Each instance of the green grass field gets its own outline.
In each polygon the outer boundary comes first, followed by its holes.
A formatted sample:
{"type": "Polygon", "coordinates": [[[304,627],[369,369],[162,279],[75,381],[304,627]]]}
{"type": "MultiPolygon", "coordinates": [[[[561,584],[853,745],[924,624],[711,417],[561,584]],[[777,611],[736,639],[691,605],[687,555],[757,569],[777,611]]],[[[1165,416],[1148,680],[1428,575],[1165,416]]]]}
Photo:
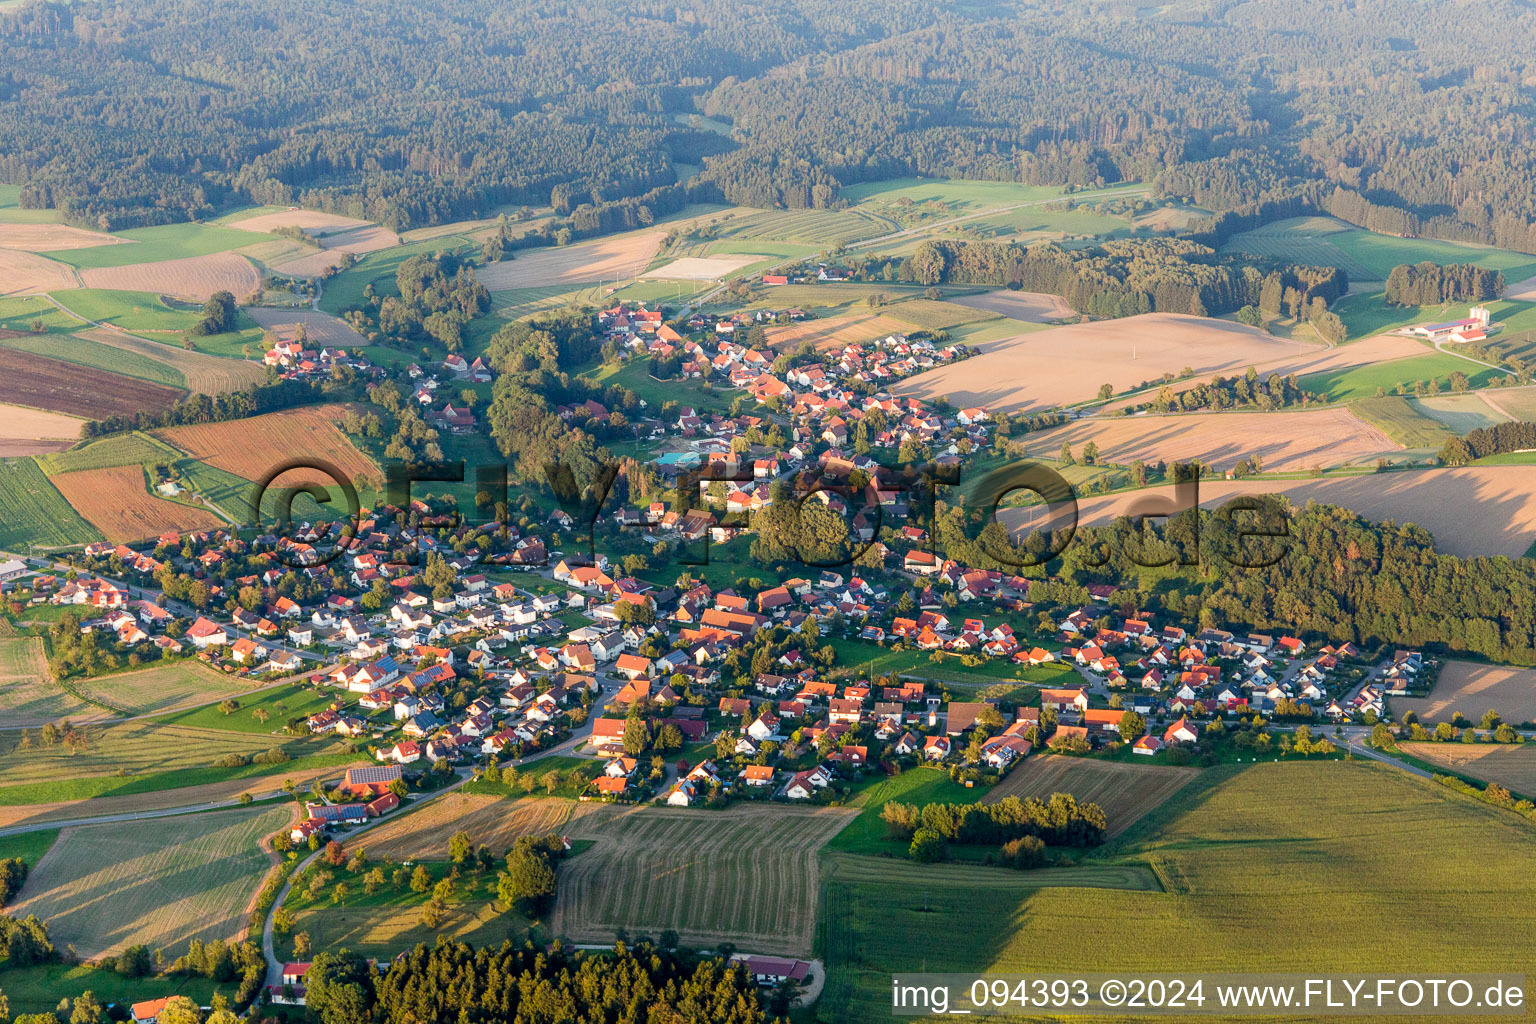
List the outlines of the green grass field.
{"type": "Polygon", "coordinates": [[[20,296],[0,299],[0,328],[32,332],[39,321],[44,328],[43,337],[52,334],[73,332],[80,329],[79,321],[67,315],[41,296],[20,296]]]}
{"type": "Polygon", "coordinates": [[[694,380],[669,382],[655,380],[650,375],[649,359],[638,358],[619,365],[602,365],[583,375],[602,384],[619,384],[629,389],[657,412],[665,402],[672,402],[702,410],[727,410],[733,399],[744,392],[736,389],[703,386],[705,382],[694,380]]]}
{"type": "Polygon", "coordinates": [[[212,254],[271,240],[271,235],[206,224],[184,223],[126,230],[115,233],[115,237],[130,241],[135,244],[106,245],[77,249],[48,252],[43,255],[79,269],[113,267],[139,263],[158,262],[212,254]]]}
{"type": "Polygon", "coordinates": [[[858,795],[852,803],[860,808],[860,814],[828,842],[826,849],[859,854],[904,857],[908,844],[888,837],[881,813],[886,803],[892,801],[920,806],[938,802],[964,804],[973,803],[987,791],[979,787],[967,788],[950,780],[946,771],[927,767],[916,767],[896,776],[882,779],[858,795]]]}
{"type": "Polygon", "coordinates": [[[39,464],[50,475],[80,470],[130,465],[150,465],[173,462],[182,457],[176,450],[148,434],[135,431],[102,438],[60,453],[52,453],[38,457],[39,464]]]}
{"type": "Polygon", "coordinates": [[[1059,663],[1031,667],[1012,663],[1005,659],[984,658],[981,664],[974,667],[963,665],[958,655],[947,654],[937,663],[931,660],[931,653],[914,649],[894,650],[865,641],[831,638],[827,640],[837,653],[835,669],[847,670],[864,678],[892,673],[914,678],[941,681],[962,685],[987,684],[1003,681],[1028,682],[1050,684],[1060,678],[1074,674],[1072,669],[1059,663]]]}
{"type": "Polygon", "coordinates": [[[112,1003],[125,1004],[179,994],[188,996],[201,1005],[209,1005],[215,992],[221,992],[232,1001],[239,985],[235,981],[219,984],[205,978],[166,977],[126,978],[113,971],[84,965],[50,964],[19,969],[8,967],[0,977],[0,981],[13,1013],[53,1013],[62,997],[73,999],[89,989],[101,1005],[112,1003]]]}
{"type": "Polygon", "coordinates": [[[1285,763],[1213,770],[1073,871],[1151,867],[1164,891],[1114,891],[1084,878],[1084,887],[1038,887],[1051,873],[991,870],[995,888],[951,876],[963,870],[873,859],[860,875],[838,869],[827,883],[819,949],[828,964],[828,986],[813,1016],[821,1022],[888,1018],[891,975],[903,971],[1026,973],[1060,971],[1197,971],[1246,970],[1414,973],[1444,970],[1447,951],[1454,951],[1458,971],[1524,971],[1524,945],[1514,937],[1536,905],[1536,851],[1531,826],[1520,818],[1383,766],[1355,762],[1285,763]],[[1479,904],[1503,908],[1495,923],[1466,911],[1479,904]]]}
{"type": "Polygon", "coordinates": [[[100,539],[100,535],[78,515],[53,486],[33,459],[0,460],[0,505],[6,512],[0,519],[0,549],[21,550],[30,545],[61,547],[88,543],[100,539]]]}
{"type": "MultiPolygon", "coordinates": [[[[1468,394],[1464,395],[1445,395],[1407,400],[1410,406],[1423,415],[1437,422],[1454,434],[1464,434],[1472,430],[1491,426],[1509,419],[1492,409],[1481,395],[1468,394]]],[[[1501,406],[1503,393],[1502,389],[1498,394],[1501,406]]]]}
{"type": "Polygon", "coordinates": [[[1408,448],[1437,447],[1453,436],[1453,432],[1442,423],[1422,412],[1411,400],[1397,396],[1363,398],[1349,407],[1357,416],[1379,429],[1394,441],[1408,448]]]}
{"type": "Polygon", "coordinates": [[[1465,373],[1472,387],[1479,387],[1504,374],[1448,354],[1434,352],[1424,355],[1335,371],[1312,374],[1300,378],[1300,384],[1305,390],[1325,397],[1331,401],[1349,401],[1376,396],[1379,388],[1391,395],[1399,383],[1406,385],[1411,393],[1413,383],[1438,380],[1442,391],[1449,391],[1449,377],[1454,372],[1465,373]]]}
{"type": "Polygon", "coordinates": [[[227,715],[216,705],[173,712],[155,720],[163,724],[222,730],[260,735],[278,735],[288,720],[315,713],[328,707],[336,698],[334,694],[321,694],[295,686],[284,686],[242,698],[238,696],[239,710],[227,715]],[[255,715],[257,711],[265,711],[268,721],[262,722],[255,715]]]}
{"type": "MultiPolygon", "coordinates": [[[[89,320],[110,323],[125,330],[173,333],[190,330],[200,319],[198,309],[190,304],[169,305],[154,293],[81,288],[59,293],[55,297],[69,310],[89,320]]],[[[115,249],[124,247],[104,246],[100,249],[115,249]]]]}
{"type": "Polygon", "coordinates": [[[79,328],[79,324],[57,310],[53,310],[53,315],[60,323],[58,329],[42,334],[30,334],[24,337],[0,339],[0,346],[179,388],[186,386],[186,380],[182,373],[172,366],[140,354],[72,336],[64,331],[79,328]]]}
{"type": "Polygon", "coordinates": [[[1470,263],[1503,271],[1510,284],[1536,274],[1536,259],[1528,255],[1504,250],[1425,239],[1407,239],[1365,231],[1330,217],[1302,217],[1279,221],[1232,237],[1223,248],[1275,257],[1308,264],[1339,266],[1353,281],[1384,280],[1394,266],[1428,261],[1441,264],[1470,263]]]}
{"type": "Polygon", "coordinates": [[[35,866],[53,845],[59,834],[59,829],[50,829],[22,833],[0,837],[0,859],[20,858],[31,868],[35,866]]]}

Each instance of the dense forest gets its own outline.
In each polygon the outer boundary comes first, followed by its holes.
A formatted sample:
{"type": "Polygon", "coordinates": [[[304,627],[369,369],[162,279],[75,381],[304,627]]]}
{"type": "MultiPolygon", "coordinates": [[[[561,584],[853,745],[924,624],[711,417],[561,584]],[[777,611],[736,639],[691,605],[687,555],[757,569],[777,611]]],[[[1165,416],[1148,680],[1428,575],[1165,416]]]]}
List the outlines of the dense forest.
{"type": "Polygon", "coordinates": [[[1273,310],[1289,304],[1295,316],[1316,298],[1325,306],[1348,291],[1347,277],[1339,268],[1287,266],[1269,271],[1252,265],[1254,257],[1218,254],[1207,246],[1183,239],[1126,239],[1084,248],[1066,248],[1050,243],[1031,245],[943,240],[924,241],[902,265],[899,277],[922,284],[946,283],[1011,287],[1059,295],[1078,311],[1092,315],[1117,317],[1152,312],[1171,312],[1204,316],[1231,312],[1250,304],[1273,310]]]}
{"type": "Polygon", "coordinates": [[[642,1024],[766,1024],[770,1019],[746,970],[718,958],[698,959],[644,942],[606,952],[511,946],[479,949],[443,938],[433,947],[419,945],[396,959],[381,979],[362,956],[346,952],[318,954],[306,978],[309,1016],[323,1024],[351,1024],[371,1020],[387,1024],[486,1024],[515,1021],[560,1021],[575,1024],[602,1024],[619,1020],[642,1024]]]}
{"type": "Polygon", "coordinates": [[[1437,265],[1429,261],[1413,265],[1405,264],[1394,267],[1386,281],[1385,296],[1387,302],[1404,306],[1421,306],[1463,301],[1480,301],[1495,298],[1502,292],[1505,284],[1502,272],[1467,264],[1437,265]]]}
{"type": "Polygon", "coordinates": [[[1536,12],[1513,0],[1478,5],[1361,0],[1153,6],[1123,1],[1018,0],[986,5],[931,5],[912,0],[789,0],[769,7],[704,0],[629,0],[587,5],[449,0],[426,7],[381,0],[334,9],[286,0],[143,4],[108,0],[86,5],[30,0],[0,13],[0,180],[26,185],[25,204],[60,206],[71,220],[118,228],[201,216],[233,200],[300,204],[375,219],[397,229],[489,213],[502,204],[552,204],[572,235],[642,224],[684,201],[715,198],[755,206],[834,207],[848,184],[912,174],[1089,186],[1138,179],[1217,211],[1210,240],[1278,216],[1323,211],[1371,229],[1536,250],[1536,110],[1531,101],[1536,12]]]}

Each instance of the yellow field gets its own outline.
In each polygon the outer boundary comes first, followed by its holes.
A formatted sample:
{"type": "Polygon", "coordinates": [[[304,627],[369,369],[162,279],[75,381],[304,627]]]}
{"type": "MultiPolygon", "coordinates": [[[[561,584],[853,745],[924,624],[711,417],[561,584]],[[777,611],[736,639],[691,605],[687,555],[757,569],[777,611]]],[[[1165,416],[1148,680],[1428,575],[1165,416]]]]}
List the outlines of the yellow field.
{"type": "Polygon", "coordinates": [[[258,848],[258,841],[289,822],[294,806],[286,804],[257,811],[224,811],[162,819],[140,825],[121,823],[67,828],[30,874],[13,913],[35,914],[48,922],[51,939],[61,948],[71,943],[84,960],[113,954],[134,943],[162,949],[172,958],[184,952],[190,939],[238,941],[246,932],[246,909],[269,865],[268,856],[258,848]]]}
{"type": "Polygon", "coordinates": [[[857,313],[817,320],[808,320],[795,324],[767,328],[765,332],[770,344],[779,351],[794,350],[809,340],[820,351],[876,340],[892,334],[906,334],[912,330],[912,325],[892,315],[871,312],[857,313]]]}
{"type": "Polygon", "coordinates": [[[77,440],[84,421],[79,418],[54,412],[13,405],[0,405],[0,456],[10,456],[36,454],[41,451],[58,451],[67,448],[77,440]]]}
{"type": "Polygon", "coordinates": [[[666,233],[661,230],[617,236],[569,246],[521,251],[512,259],[477,268],[475,277],[491,291],[499,291],[598,281],[613,281],[634,278],[643,273],[654,257],[666,233]]]}
{"type": "Polygon", "coordinates": [[[0,248],[37,252],[49,252],[92,247],[101,245],[120,244],[123,240],[107,234],[60,224],[16,224],[0,223],[0,248]]]}
{"type": "Polygon", "coordinates": [[[75,271],[66,265],[31,253],[8,249],[0,249],[0,295],[5,295],[52,291],[79,287],[80,283],[75,271]]]}
{"type": "Polygon", "coordinates": [[[1005,290],[978,295],[956,297],[949,301],[979,310],[998,313],[1010,318],[1027,322],[1044,323],[1072,318],[1078,315],[1064,299],[1053,294],[1005,290]]]}
{"type": "Polygon", "coordinates": [[[1080,803],[1097,803],[1105,812],[1110,837],[1116,836],[1179,790],[1200,772],[1198,768],[1097,761],[1063,755],[1048,754],[1028,759],[1012,771],[983,797],[982,803],[992,803],[1009,796],[1046,798],[1057,792],[1071,793],[1080,803]]]}
{"type": "Polygon", "coordinates": [[[818,849],[858,813],[852,810],[767,805],[737,806],[722,812],[646,807],[576,822],[570,835],[598,840],[595,846],[561,866],[553,931],[578,941],[609,942],[618,928],[655,935],[664,929],[676,929],[685,943],[710,946],[725,942],[758,952],[806,955],[811,951],[818,894],[818,849]]]}
{"type": "Polygon", "coordinates": [[[261,279],[253,265],[244,257],[230,251],[182,259],[81,270],[80,275],[86,287],[93,288],[157,293],[194,301],[204,301],[216,292],[227,291],[242,301],[259,287],[261,279]]]}
{"type": "Polygon", "coordinates": [[[1050,430],[1025,435],[1022,440],[1028,454],[1055,456],[1065,441],[1079,454],[1089,441],[1097,445],[1103,460],[1127,465],[1138,459],[1149,463],[1199,461],[1214,470],[1230,469],[1238,460],[1260,456],[1265,471],[1306,470],[1318,465],[1327,467],[1368,463],[1383,453],[1401,450],[1401,446],[1345,408],[1330,409],[1089,418],[1050,430]]]}
{"type": "MultiPolygon", "coordinates": [[[[1297,507],[1311,500],[1342,506],[1374,521],[1412,522],[1433,533],[1438,551],[1462,556],[1483,555],[1521,556],[1536,538],[1536,466],[1487,466],[1296,480],[1250,479],[1235,481],[1210,480],[1200,482],[1201,507],[1217,508],[1237,495],[1284,494],[1297,507]]],[[[1173,495],[1170,487],[1159,487],[1102,497],[1079,499],[1079,516],[1081,525],[1099,525],[1131,512],[1147,500],[1167,501],[1173,495]]],[[[1030,522],[1030,510],[1005,509],[998,512],[998,520],[1011,529],[1030,522]]]]}
{"type": "Polygon", "coordinates": [[[947,396],[956,407],[983,406],[993,410],[1030,412],[1092,399],[1104,383],[1121,392],[1189,368],[1201,376],[1316,357],[1321,348],[1270,336],[1262,331],[1227,321],[1170,314],[1147,315],[1039,330],[979,345],[980,355],[901,381],[891,391],[926,398],[947,396]]]}
{"type": "Polygon", "coordinates": [[[1458,710],[1471,721],[1479,721],[1487,710],[1495,708],[1506,721],[1517,723],[1536,719],[1536,670],[1449,660],[1443,665],[1434,687],[1426,698],[1391,697],[1391,709],[1397,716],[1416,711],[1421,720],[1429,723],[1448,722],[1458,710]]]}
{"type": "Polygon", "coordinates": [[[281,342],[297,337],[299,325],[303,325],[309,345],[316,348],[330,346],[351,348],[368,344],[366,339],[340,318],[312,309],[284,309],[268,307],[249,307],[246,311],[260,326],[276,335],[281,342]]]}

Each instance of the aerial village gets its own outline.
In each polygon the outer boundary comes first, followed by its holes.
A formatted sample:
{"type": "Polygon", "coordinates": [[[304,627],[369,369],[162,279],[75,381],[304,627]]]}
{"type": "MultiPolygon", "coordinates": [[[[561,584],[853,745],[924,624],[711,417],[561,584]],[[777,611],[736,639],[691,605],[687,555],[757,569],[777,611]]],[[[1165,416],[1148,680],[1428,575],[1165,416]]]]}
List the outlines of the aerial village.
{"type": "MultiPolygon", "coordinates": [[[[627,498],[601,510],[589,550],[570,511],[547,502],[519,524],[469,524],[426,499],[363,510],[351,531],[338,519],[303,523],[287,533],[223,530],[163,536],[146,545],[91,544],[72,565],[38,557],[0,570],[0,586],[13,600],[71,606],[83,641],[137,664],[183,657],[258,680],[301,679],[333,699],[292,727],[347,739],[377,764],[347,771],[332,800],[319,795],[292,834],[297,843],[389,813],[439,771],[489,772],[553,748],[591,760],[583,799],[696,806],[747,800],[836,802],[865,775],[925,761],[945,767],[962,783],[988,785],[1038,749],[1183,764],[1207,745],[1213,723],[1264,720],[1370,724],[1384,714],[1383,698],[1427,689],[1426,661],[1414,652],[1377,651],[1165,621],[1112,603],[1109,584],[1047,588],[1051,580],[961,564],[935,549],[881,452],[959,464],[999,443],[989,411],[890,396],[887,384],[968,353],[937,338],[900,335],[786,358],[747,343],[754,326],[800,320],[801,310],[755,310],[720,319],[696,315],[670,327],[660,311],[618,305],[597,315],[596,328],[636,358],[669,362],[681,376],[745,392],[734,416],[682,407],[632,418],[634,437],[666,448],[647,463],[674,500],[652,498],[631,482],[627,498]],[[814,492],[861,547],[853,564],[820,568],[749,561],[746,544],[774,497],[814,476],[843,485],[814,492]],[[736,544],[709,568],[677,558],[684,549],[736,544]]],[[[475,412],[437,397],[449,382],[489,380],[485,364],[451,355],[441,366],[396,370],[435,422],[454,431],[475,431],[475,412]]],[[[379,379],[387,372],[340,351],[313,350],[298,336],[275,343],[267,360],[286,374],[328,373],[343,364],[379,379]]],[[[610,413],[592,402],[559,410],[575,425],[610,413]]]]}

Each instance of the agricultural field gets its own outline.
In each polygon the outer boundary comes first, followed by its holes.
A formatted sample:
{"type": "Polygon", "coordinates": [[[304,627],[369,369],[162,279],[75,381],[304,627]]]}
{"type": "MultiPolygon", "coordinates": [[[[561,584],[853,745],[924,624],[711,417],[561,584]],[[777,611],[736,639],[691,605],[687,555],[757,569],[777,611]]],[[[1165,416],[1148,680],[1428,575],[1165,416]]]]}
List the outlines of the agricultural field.
{"type": "Polygon", "coordinates": [[[22,405],[96,419],[169,407],[183,395],[180,390],[117,374],[0,347],[0,402],[22,405]]]}
{"type": "Polygon", "coordinates": [[[338,750],[331,740],[321,737],[290,739],[137,720],[89,726],[83,747],[43,746],[36,736],[27,737],[31,746],[22,748],[22,732],[0,732],[0,806],[47,804],[72,800],[133,795],[271,775],[279,780],[306,768],[350,764],[357,756],[338,750]],[[293,760],[277,764],[257,764],[215,769],[214,762],[229,753],[255,755],[280,746],[293,760]]]}
{"type": "MultiPolygon", "coordinates": [[[[605,818],[615,809],[610,806],[555,797],[530,797],[515,799],[486,794],[452,793],[371,829],[365,844],[372,858],[447,860],[450,836],[461,830],[468,832],[476,846],[484,844],[500,856],[519,838],[567,831],[586,824],[588,818],[605,818]]],[[[529,767],[538,773],[538,761],[529,767]]]]}
{"type": "Polygon", "coordinates": [[[1496,709],[1505,720],[1515,723],[1536,720],[1536,669],[1508,667],[1448,659],[1443,665],[1433,688],[1427,696],[1414,698],[1400,697],[1389,698],[1393,714],[1400,716],[1412,710],[1423,721],[1431,724],[1450,721],[1454,713],[1459,712],[1472,721],[1478,721],[1488,709],[1496,709]]]}
{"type": "Polygon", "coordinates": [[[968,804],[976,802],[983,794],[983,790],[964,786],[951,780],[945,770],[918,765],[897,775],[879,779],[856,795],[849,804],[858,808],[859,814],[829,840],[826,850],[871,855],[903,856],[910,842],[891,838],[882,816],[884,806],[891,801],[919,806],[934,803],[968,804]]]}
{"type": "Polygon", "coordinates": [[[920,298],[897,303],[886,308],[882,312],[903,321],[920,330],[944,330],[963,325],[1000,319],[989,311],[973,308],[956,300],[945,301],[920,298]]]}
{"type": "Polygon", "coordinates": [[[1506,745],[1483,743],[1400,742],[1397,747],[1411,756],[1454,774],[1501,785],[1524,798],[1536,793],[1536,744],[1526,743],[1506,745]]]}
{"type": "MultiPolygon", "coordinates": [[[[398,904],[312,907],[296,912],[294,932],[307,932],[314,950],[346,949],[385,960],[418,944],[432,945],[440,936],[467,943],[477,949],[494,949],[507,939],[516,944],[525,939],[530,921],[496,908],[489,898],[450,901],[440,927],[428,930],[421,922],[421,904],[425,899],[398,904]]],[[[278,946],[283,955],[292,958],[291,939],[285,938],[278,946]]]]}
{"type": "Polygon", "coordinates": [[[0,549],[21,550],[32,544],[53,548],[88,543],[100,539],[100,535],[73,510],[60,492],[52,485],[32,458],[0,460],[0,505],[6,512],[0,519],[0,549]]]}
{"type": "Polygon", "coordinates": [[[686,943],[707,946],[725,942],[763,953],[809,954],[813,942],[819,880],[817,850],[855,815],[851,810],[755,805],[702,814],[695,810],[645,807],[579,822],[567,832],[574,838],[596,839],[595,846],[561,865],[553,931],[578,941],[609,942],[617,928],[651,934],[674,928],[686,943]]]}
{"type": "Polygon", "coordinates": [[[124,244],[96,246],[90,248],[43,251],[42,255],[84,270],[181,260],[218,253],[269,240],[268,235],[209,224],[179,223],[117,232],[112,236],[124,244]]]}
{"type": "MultiPolygon", "coordinates": [[[[54,359],[180,389],[186,384],[186,377],[172,364],[110,341],[103,342],[99,337],[75,335],[50,331],[42,334],[27,333],[19,337],[0,337],[0,347],[54,359]]],[[[92,333],[126,341],[130,338],[107,329],[99,329],[92,333]]],[[[178,351],[141,339],[131,339],[135,343],[168,351],[178,351]]],[[[62,319],[64,315],[55,311],[56,316],[62,319]]]]}
{"type": "Polygon", "coordinates": [[[57,474],[50,480],[68,502],[110,542],[123,543],[153,538],[167,532],[209,530],[225,525],[225,521],[209,511],[161,498],[149,493],[144,472],[140,466],[119,466],[57,474]]]}
{"type": "Polygon", "coordinates": [[[911,330],[911,325],[882,311],[850,314],[823,319],[810,319],[789,325],[766,327],[765,331],[769,344],[778,351],[795,351],[808,341],[819,351],[839,349],[850,344],[868,342],[896,333],[903,334],[911,330]]]}
{"type": "MultiPolygon", "coordinates": [[[[1362,398],[1348,406],[1350,412],[1405,448],[1437,448],[1457,432],[1446,426],[1440,415],[1430,415],[1427,408],[1414,400],[1398,396],[1362,398]]],[[[1471,395],[1473,402],[1481,402],[1480,398],[1471,395]]],[[[1438,402],[1440,399],[1426,399],[1425,402],[1438,402]]]]}
{"type": "Polygon", "coordinates": [[[189,941],[237,940],[246,933],[246,910],[271,862],[257,843],[293,819],[294,807],[286,804],[257,811],[226,811],[160,819],[150,828],[133,828],[115,824],[67,828],[29,876],[15,910],[22,914],[36,914],[49,922],[50,937],[61,946],[71,943],[85,960],[113,954],[134,943],[164,949],[170,958],[184,952],[189,941]]]}
{"type": "Polygon", "coordinates": [[[1043,974],[1080,971],[1163,972],[1174,962],[1184,971],[1288,971],[1313,962],[1351,973],[1433,972],[1443,968],[1446,949],[1456,949],[1460,971],[1523,971],[1523,922],[1536,908],[1536,848],[1528,822],[1389,767],[1353,762],[1287,762],[1211,770],[1074,870],[1141,865],[1154,871],[1163,891],[1129,891],[1086,878],[1081,887],[1046,886],[1052,870],[1021,872],[875,861],[860,875],[832,872],[823,911],[828,986],[814,1014],[816,1021],[871,1020],[889,1012],[892,970],[1043,974]],[[1504,908],[1496,920],[1470,920],[1465,908],[1486,903],[1504,908]],[[950,876],[961,871],[1009,880],[984,889],[950,876]],[[932,938],[943,925],[944,943],[932,938]]]}
{"type": "Polygon", "coordinates": [[[851,244],[886,234],[896,229],[896,225],[887,218],[863,209],[832,211],[802,209],[790,210],[758,210],[739,208],[716,222],[715,231],[718,238],[742,241],[776,241],[797,244],[815,249],[851,244]]]}
{"type": "Polygon", "coordinates": [[[298,208],[263,207],[256,210],[244,211],[233,218],[222,218],[221,223],[228,227],[249,232],[270,233],[282,228],[298,228],[309,234],[319,237],[371,226],[371,222],[341,215],[298,208]]]}
{"type": "Polygon", "coordinates": [[[179,660],[128,673],[96,677],[72,682],[70,687],[94,704],[107,707],[125,715],[140,715],[172,710],[192,704],[237,696],[250,687],[243,678],[216,671],[195,660],[179,660]]]}
{"type": "Polygon", "coordinates": [[[1234,235],[1222,249],[1280,258],[1304,264],[1339,266],[1354,281],[1384,281],[1394,266],[1427,261],[1440,264],[1469,263],[1503,271],[1511,283],[1536,274],[1536,259],[1528,255],[1481,246],[1465,245],[1429,239],[1410,239],[1369,232],[1331,217],[1315,216],[1277,221],[1250,232],[1234,235]]]}
{"type": "MultiPolygon", "coordinates": [[[[1476,394],[1448,395],[1412,399],[1409,404],[1428,417],[1445,425],[1453,434],[1464,434],[1476,429],[1488,427],[1514,418],[1501,407],[1502,392],[1484,391],[1476,394]]],[[[1526,396],[1517,394],[1517,400],[1526,396]]]]}
{"type": "Polygon", "coordinates": [[[1487,404],[1506,418],[1522,421],[1536,421],[1536,387],[1515,387],[1500,389],[1496,392],[1486,392],[1482,397],[1487,404]]]}
{"type": "Polygon", "coordinates": [[[1045,323],[1077,317],[1076,312],[1060,297],[1053,294],[1009,290],[1005,289],[982,294],[956,297],[949,302],[978,310],[1000,314],[1011,319],[1027,322],[1045,323]]]}
{"type": "Polygon", "coordinates": [[[476,278],[493,292],[556,285],[572,285],[587,282],[623,280],[640,276],[650,264],[666,232],[654,230],[610,237],[563,247],[523,250],[516,253],[515,258],[477,268],[476,278]]]}
{"type": "Polygon", "coordinates": [[[759,257],[752,255],[737,255],[739,256],[683,257],[645,273],[646,278],[674,279],[696,281],[720,280],[730,277],[743,268],[759,261],[759,257]]]}
{"type": "Polygon", "coordinates": [[[76,441],[84,421],[75,417],[20,406],[0,405],[0,457],[25,456],[65,450],[76,441]]]}
{"type": "Polygon", "coordinates": [[[1449,391],[1451,374],[1458,372],[1465,374],[1473,388],[1504,376],[1503,372],[1445,353],[1436,352],[1381,363],[1308,374],[1299,380],[1303,388],[1330,401],[1348,401],[1377,396],[1378,392],[1392,393],[1399,383],[1409,387],[1419,382],[1438,381],[1442,390],[1449,391]]]}
{"type": "Polygon", "coordinates": [[[77,720],[99,716],[103,713],[50,679],[42,639],[35,637],[0,637],[0,715],[9,726],[39,726],[68,716],[77,720]]]}
{"type": "Polygon", "coordinates": [[[1046,798],[1057,792],[1070,793],[1081,803],[1097,803],[1105,812],[1110,839],[1119,835],[1149,812],[1170,798],[1201,772],[1199,768],[1100,761],[1062,755],[1047,754],[1030,758],[1014,769],[982,798],[982,803],[992,803],[1009,796],[1046,798]]]}
{"type": "Polygon", "coordinates": [[[1171,314],[1148,315],[1040,330],[981,345],[981,354],[901,381],[890,390],[927,399],[946,395],[956,407],[984,406],[995,411],[1032,412],[1091,400],[1105,382],[1121,393],[1190,367],[1196,375],[1239,372],[1249,366],[1286,365],[1318,356],[1320,348],[1273,337],[1261,331],[1226,321],[1171,314]]]}
{"type": "Polygon", "coordinates": [[[251,307],[244,311],[265,330],[274,333],[280,342],[296,338],[301,324],[309,343],[316,347],[355,347],[367,345],[367,340],[342,319],[316,310],[306,309],[297,310],[261,307],[251,307]]]}
{"type": "Polygon", "coordinates": [[[40,459],[39,463],[50,476],[80,470],[132,465],[145,465],[171,462],[180,456],[176,451],[145,433],[135,431],[112,435],[87,442],[67,452],[48,455],[40,459]]]}
{"type": "Polygon", "coordinates": [[[108,234],[55,223],[11,223],[0,221],[0,248],[33,252],[76,249],[102,245],[120,244],[121,239],[108,234]]]}
{"type": "MultiPolygon", "coordinates": [[[[1302,479],[1251,478],[1237,481],[1203,480],[1200,486],[1200,506],[1211,510],[1239,495],[1282,494],[1296,507],[1312,500],[1347,508],[1370,520],[1415,523],[1434,535],[1439,552],[1461,556],[1502,555],[1513,558],[1523,555],[1536,537],[1536,465],[1468,467],[1302,479]]],[[[1079,498],[1080,524],[1101,526],[1150,498],[1172,500],[1171,487],[1158,487],[1107,496],[1079,498]]],[[[1000,522],[1012,529],[1028,521],[1027,510],[1003,509],[997,514],[1000,522]]]]}
{"type": "Polygon", "coordinates": [[[260,287],[261,277],[249,260],[233,252],[220,252],[207,255],[159,262],[108,266],[80,270],[80,277],[85,287],[95,289],[151,292],[195,302],[205,301],[216,292],[228,291],[242,302],[260,287]]]}
{"type": "Polygon", "coordinates": [[[1199,460],[1216,470],[1230,469],[1236,462],[1260,455],[1265,471],[1303,470],[1318,465],[1328,466],[1362,464],[1399,447],[1388,436],[1344,408],[1263,412],[1228,412],[1086,418],[1058,428],[1027,434],[1022,439],[1027,453],[1038,456],[1054,456],[1066,442],[1079,456],[1087,443],[1096,443],[1103,461],[1127,464],[1139,459],[1147,463],[1199,460]]]}
{"type": "MultiPolygon", "coordinates": [[[[266,379],[263,366],[253,361],[210,355],[161,342],[149,340],[108,328],[96,328],[78,332],[77,338],[118,350],[114,357],[128,367],[139,367],[142,360],[162,365],[168,376],[172,375],[191,392],[212,395],[247,388],[266,379]]],[[[158,379],[146,373],[135,372],[136,376],[158,379]]]]}
{"type": "Polygon", "coordinates": [[[7,249],[0,249],[0,295],[14,295],[79,287],[79,280],[74,270],[67,265],[30,253],[7,249]]]}
{"type": "MultiPolygon", "coordinates": [[[[842,189],[840,195],[864,210],[887,215],[902,221],[903,226],[925,222],[936,214],[946,217],[1020,204],[1055,201],[1064,197],[1063,189],[1053,185],[1025,185],[1012,182],[912,177],[855,184],[842,189]]],[[[1074,194],[1073,199],[1093,197],[1094,190],[1074,194]]],[[[1123,185],[1107,191],[1132,191],[1123,185]]]]}
{"type": "MultiPolygon", "coordinates": [[[[346,411],[340,405],[326,405],[271,413],[236,421],[176,427],[157,431],[155,435],[202,462],[247,480],[259,480],[284,461],[302,456],[328,461],[351,480],[377,476],[377,468],[336,426],[346,411]]],[[[283,486],[294,486],[301,482],[294,473],[280,478],[283,486]]],[[[320,478],[322,486],[330,482],[320,478]]]]}

